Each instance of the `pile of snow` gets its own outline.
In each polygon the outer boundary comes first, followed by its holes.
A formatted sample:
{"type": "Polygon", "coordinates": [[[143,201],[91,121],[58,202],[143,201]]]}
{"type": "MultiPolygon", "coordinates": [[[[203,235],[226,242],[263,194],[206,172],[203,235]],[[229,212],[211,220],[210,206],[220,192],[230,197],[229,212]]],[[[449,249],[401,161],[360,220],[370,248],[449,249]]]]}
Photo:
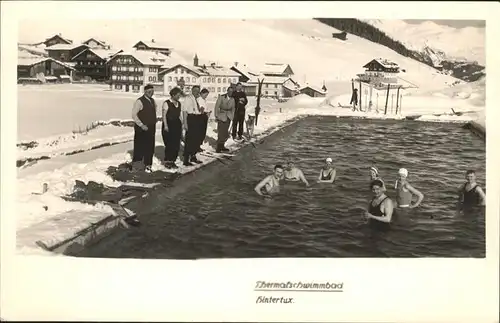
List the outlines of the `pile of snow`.
{"type": "Polygon", "coordinates": [[[288,100],[288,103],[295,105],[313,105],[321,103],[325,99],[323,98],[314,98],[309,96],[305,94],[300,94],[295,96],[288,100]]]}

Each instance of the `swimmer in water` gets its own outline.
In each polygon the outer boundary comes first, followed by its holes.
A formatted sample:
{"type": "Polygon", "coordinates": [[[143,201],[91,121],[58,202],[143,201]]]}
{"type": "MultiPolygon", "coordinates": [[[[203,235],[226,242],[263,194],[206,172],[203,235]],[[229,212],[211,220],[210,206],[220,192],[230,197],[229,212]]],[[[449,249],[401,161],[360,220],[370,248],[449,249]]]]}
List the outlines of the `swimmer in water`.
{"type": "Polygon", "coordinates": [[[476,173],[472,170],[468,170],[465,175],[466,181],[463,185],[461,185],[458,191],[459,199],[459,206],[466,207],[480,206],[484,206],[486,197],[484,192],[481,188],[476,182],[476,173]]]}
{"type": "Polygon", "coordinates": [[[317,183],[332,183],[335,181],[336,175],[336,170],[334,166],[333,168],[333,162],[332,158],[328,157],[326,160],[325,166],[321,169],[317,183]]]}
{"type": "Polygon", "coordinates": [[[306,187],[310,186],[309,185],[309,184],[303,173],[299,168],[295,167],[293,162],[289,160],[286,167],[284,171],[284,179],[288,181],[301,181],[306,184],[306,187]]]}
{"type": "Polygon", "coordinates": [[[371,182],[370,187],[372,191],[374,196],[369,205],[368,210],[365,214],[366,218],[375,220],[381,222],[386,223],[390,223],[392,220],[394,209],[393,201],[385,194],[385,190],[383,187],[383,182],[377,179],[371,182]]]}
{"type": "Polygon", "coordinates": [[[283,176],[284,168],[280,165],[275,165],[273,174],[266,177],[260,182],[257,185],[254,189],[256,193],[261,196],[270,197],[272,194],[279,193],[280,189],[280,180],[283,176]]]}
{"type": "Polygon", "coordinates": [[[397,204],[399,208],[415,208],[419,206],[423,200],[424,196],[421,192],[414,188],[407,180],[408,170],[404,168],[401,168],[398,173],[399,177],[395,184],[396,193],[397,197],[397,204]],[[417,196],[417,201],[412,205],[413,194],[417,196]]]}
{"type": "Polygon", "coordinates": [[[379,180],[383,183],[383,187],[385,191],[386,189],[385,184],[381,177],[380,177],[378,169],[374,166],[372,166],[369,168],[370,174],[370,181],[379,180]]]}

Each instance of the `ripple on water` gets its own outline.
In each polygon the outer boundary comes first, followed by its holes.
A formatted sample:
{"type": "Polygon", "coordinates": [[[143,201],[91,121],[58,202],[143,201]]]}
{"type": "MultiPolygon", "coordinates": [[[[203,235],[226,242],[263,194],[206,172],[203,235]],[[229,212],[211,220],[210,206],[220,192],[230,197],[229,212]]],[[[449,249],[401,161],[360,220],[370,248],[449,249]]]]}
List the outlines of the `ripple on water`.
{"type": "Polygon", "coordinates": [[[360,122],[330,118],[312,118],[303,121],[296,131],[285,138],[247,153],[244,160],[231,163],[214,172],[212,179],[192,187],[181,196],[165,203],[164,211],[149,215],[141,228],[128,232],[123,240],[109,247],[104,243],[89,250],[89,256],[106,257],[196,258],[213,257],[485,257],[484,209],[463,213],[456,212],[457,189],[463,183],[465,169],[475,169],[483,189],[485,181],[485,144],[458,125],[452,125],[416,122],[360,122]],[[419,208],[408,211],[398,211],[397,220],[387,232],[368,227],[363,215],[371,197],[367,168],[373,164],[377,166],[388,187],[387,195],[394,197],[394,184],[398,168],[405,167],[410,171],[409,182],[425,194],[424,202],[419,208]],[[308,190],[300,182],[283,186],[281,195],[269,200],[264,200],[253,193],[253,186],[272,170],[273,165],[284,162],[286,158],[292,158],[313,184],[326,157],[332,157],[338,174],[336,184],[316,184],[308,190]],[[189,215],[195,215],[196,220],[188,221],[189,215]]]}

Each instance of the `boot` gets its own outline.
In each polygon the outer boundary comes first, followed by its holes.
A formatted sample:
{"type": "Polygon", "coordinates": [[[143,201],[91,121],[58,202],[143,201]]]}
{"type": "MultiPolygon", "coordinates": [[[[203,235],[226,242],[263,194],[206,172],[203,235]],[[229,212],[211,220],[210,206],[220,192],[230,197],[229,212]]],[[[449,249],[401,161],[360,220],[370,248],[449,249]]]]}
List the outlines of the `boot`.
{"type": "Polygon", "coordinates": [[[184,160],[183,165],[186,166],[192,166],[195,164],[192,164],[189,160],[189,156],[184,156],[184,160]]]}

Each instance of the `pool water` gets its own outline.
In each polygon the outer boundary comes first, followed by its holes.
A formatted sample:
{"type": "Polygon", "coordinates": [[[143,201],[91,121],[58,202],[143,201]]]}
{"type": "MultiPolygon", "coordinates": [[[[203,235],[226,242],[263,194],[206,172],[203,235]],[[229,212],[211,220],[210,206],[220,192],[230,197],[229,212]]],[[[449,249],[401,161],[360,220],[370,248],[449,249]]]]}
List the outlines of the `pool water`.
{"type": "Polygon", "coordinates": [[[485,257],[485,230],[484,207],[465,213],[456,212],[457,190],[464,181],[465,170],[476,169],[479,184],[485,191],[485,143],[460,125],[411,121],[365,121],[327,117],[312,117],[299,121],[300,125],[288,135],[265,144],[244,154],[241,159],[220,167],[209,179],[196,184],[162,205],[162,211],[151,214],[141,214],[143,225],[101,242],[85,251],[81,256],[120,258],[164,258],[175,259],[265,257],[485,257]],[[380,230],[370,227],[363,216],[371,197],[368,167],[372,165],[376,165],[388,188],[387,194],[394,198],[394,185],[398,169],[405,166],[409,171],[408,181],[426,196],[420,208],[400,212],[389,230],[380,230]],[[265,176],[271,173],[274,165],[291,157],[302,170],[311,184],[315,182],[326,157],[332,157],[337,171],[337,179],[335,184],[315,184],[307,190],[301,183],[283,184],[280,195],[268,200],[256,195],[252,188],[265,176]]]}

